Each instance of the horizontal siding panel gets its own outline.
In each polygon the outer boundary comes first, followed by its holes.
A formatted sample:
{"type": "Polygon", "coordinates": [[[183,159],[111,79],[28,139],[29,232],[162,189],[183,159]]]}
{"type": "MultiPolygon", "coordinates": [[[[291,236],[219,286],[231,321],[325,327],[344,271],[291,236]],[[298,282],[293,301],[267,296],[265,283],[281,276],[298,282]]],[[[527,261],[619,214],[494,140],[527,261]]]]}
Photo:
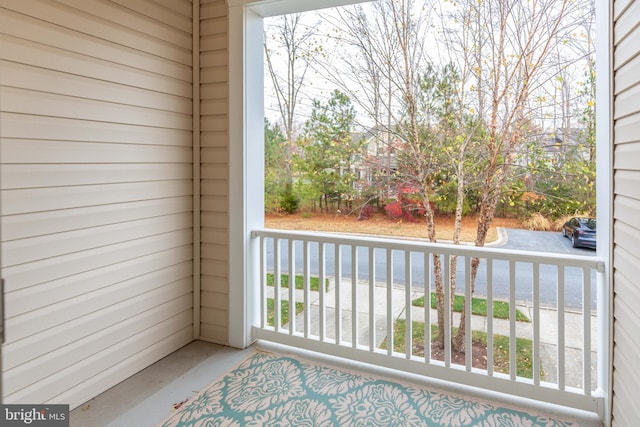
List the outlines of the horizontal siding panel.
{"type": "Polygon", "coordinates": [[[127,8],[112,2],[106,2],[102,0],[57,0],[57,2],[62,3],[97,17],[108,17],[109,21],[148,35],[154,38],[190,51],[192,47],[191,32],[185,32],[162,23],[145,15],[144,13],[133,13],[127,8]]]}
{"type": "MultiPolygon", "coordinates": [[[[220,51],[227,50],[228,46],[228,38],[226,33],[222,33],[218,34],[213,34],[203,35],[200,40],[200,44],[201,52],[207,52],[211,51],[216,50],[220,51]]],[[[224,63],[228,63],[228,58],[227,56],[224,63]]]]}
{"type": "Polygon", "coordinates": [[[227,245],[229,240],[228,231],[224,228],[214,228],[203,226],[201,233],[202,242],[206,242],[206,244],[227,245]]]}
{"type": "Polygon", "coordinates": [[[211,180],[203,180],[201,184],[204,193],[208,195],[219,196],[224,196],[228,195],[228,182],[220,180],[219,181],[211,180]]]}
{"type": "MultiPolygon", "coordinates": [[[[164,146],[102,143],[5,138],[1,150],[3,164],[10,165],[28,164],[28,167],[38,168],[47,163],[51,167],[56,163],[61,163],[63,167],[71,170],[75,167],[90,165],[98,169],[106,167],[116,168],[115,164],[120,164],[122,168],[134,168],[149,164],[144,167],[163,167],[175,162],[172,167],[191,170],[189,161],[192,157],[192,148],[187,146],[164,146]]],[[[120,177],[112,176],[113,182],[121,181],[120,177]]],[[[10,187],[6,181],[2,181],[4,188],[10,187]]],[[[168,176],[172,175],[168,169],[168,176]]]]}
{"type": "Polygon", "coordinates": [[[160,181],[152,182],[82,186],[72,188],[62,187],[35,189],[7,190],[3,191],[4,202],[1,207],[3,215],[8,215],[52,210],[130,202],[140,200],[145,200],[192,195],[192,186],[190,181],[160,181]]]}
{"type": "Polygon", "coordinates": [[[224,345],[228,345],[228,326],[222,326],[214,325],[204,322],[201,325],[201,333],[204,338],[208,341],[219,344],[224,345]]]}
{"type": "Polygon", "coordinates": [[[201,35],[205,36],[219,34],[228,34],[227,28],[228,28],[227,18],[223,16],[224,17],[216,17],[209,19],[202,19],[201,22],[200,29],[201,35]]]}
{"type": "Polygon", "coordinates": [[[640,15],[640,2],[636,1],[625,6],[624,14],[617,14],[614,30],[614,45],[619,45],[623,40],[626,37],[638,27],[638,18],[640,15]]]}
{"type": "Polygon", "coordinates": [[[5,292],[8,294],[17,290],[91,270],[123,262],[134,257],[139,257],[164,251],[174,247],[192,244],[192,230],[180,230],[135,240],[89,250],[79,253],[70,254],[44,260],[37,263],[32,263],[14,266],[3,269],[6,282],[5,292]]]}
{"type": "Polygon", "coordinates": [[[201,255],[203,259],[208,259],[228,260],[228,244],[202,244],[201,247],[201,255]]]}
{"type": "Polygon", "coordinates": [[[182,213],[168,216],[163,216],[117,224],[68,232],[60,234],[41,236],[5,242],[2,255],[2,266],[8,268],[13,266],[93,249],[157,235],[160,229],[164,233],[192,228],[192,213],[182,213]]]}
{"type": "Polygon", "coordinates": [[[225,103],[228,95],[228,88],[226,84],[216,83],[210,83],[206,84],[201,84],[201,96],[204,101],[208,100],[212,100],[219,99],[217,100],[225,99],[225,103]]]}
{"type": "MultiPolygon", "coordinates": [[[[206,322],[215,325],[224,326],[228,326],[228,311],[225,309],[217,307],[218,308],[209,308],[207,307],[202,309],[202,315],[206,322]]],[[[207,299],[206,303],[208,304],[214,299],[220,299],[220,295],[209,295],[205,292],[202,297],[207,299]]]]}
{"type": "Polygon", "coordinates": [[[617,170],[637,170],[640,165],[640,142],[639,143],[619,144],[614,147],[614,168],[617,170]]]}
{"type": "MultiPolygon", "coordinates": [[[[128,28],[115,21],[109,21],[93,13],[66,6],[46,0],[31,0],[27,2],[20,0],[3,0],[3,6],[19,13],[46,21],[53,22],[57,25],[103,40],[109,43],[124,46],[190,66],[192,60],[190,46],[185,49],[168,43],[164,40],[156,39],[133,28],[128,28]]],[[[76,6],[81,2],[76,1],[76,6]]]]}
{"type": "MultiPolygon", "coordinates": [[[[228,143],[229,139],[228,134],[225,129],[221,130],[217,130],[202,132],[201,135],[201,146],[203,150],[208,149],[217,149],[221,156],[223,156],[222,153],[225,153],[224,156],[228,157],[228,143]]],[[[209,116],[206,120],[210,120],[213,117],[209,116]]]]}
{"type": "Polygon", "coordinates": [[[228,76],[227,75],[228,72],[226,67],[222,66],[213,67],[202,69],[200,77],[203,84],[214,83],[218,83],[227,81],[228,76]]]}
{"type": "Polygon", "coordinates": [[[225,196],[220,196],[208,195],[201,198],[201,210],[209,212],[221,212],[226,214],[228,210],[228,198],[225,196]]]}
{"type": "Polygon", "coordinates": [[[141,88],[188,98],[191,96],[192,88],[190,80],[186,81],[162,75],[153,71],[136,69],[129,66],[98,58],[90,57],[53,46],[47,46],[0,33],[0,50],[4,59],[9,61],[62,72],[79,75],[90,78],[141,88]]]}
{"type": "Polygon", "coordinates": [[[228,180],[229,172],[227,165],[210,164],[202,167],[201,174],[202,179],[207,180],[215,180],[226,181],[228,180]]]}
{"type": "MultiPolygon", "coordinates": [[[[623,248],[640,248],[640,230],[619,220],[614,222],[614,233],[616,236],[616,241],[617,245],[623,248]]],[[[638,271],[640,274],[640,258],[634,256],[638,271]]],[[[630,276],[633,277],[640,277],[640,276],[630,276]]]]}
{"type": "Polygon", "coordinates": [[[122,105],[87,99],[20,89],[3,87],[3,103],[5,109],[14,113],[31,114],[42,116],[70,118],[85,120],[129,124],[141,126],[192,130],[192,119],[190,115],[132,106],[122,105]]]}
{"type": "MultiPolygon", "coordinates": [[[[638,258],[629,251],[624,248],[620,245],[616,245],[614,252],[613,268],[615,269],[620,276],[629,278],[640,277],[640,262],[638,262],[638,258]]],[[[614,228],[618,226],[616,221],[614,228]]],[[[614,288],[614,292],[618,292],[618,290],[614,288]]]]}
{"type": "Polygon", "coordinates": [[[204,164],[212,165],[210,167],[221,167],[229,162],[227,149],[226,148],[210,147],[201,148],[201,158],[204,164]]]}
{"type": "MultiPolygon", "coordinates": [[[[201,128],[202,132],[221,132],[225,133],[228,129],[228,118],[225,116],[202,116],[201,119],[201,128]]],[[[203,135],[203,144],[206,144],[208,140],[207,135],[203,135]]]]}
{"type": "Polygon", "coordinates": [[[228,103],[226,99],[214,99],[216,100],[205,101],[201,103],[201,113],[204,115],[225,115],[228,107],[228,103]]]}
{"type": "Polygon", "coordinates": [[[618,20],[620,17],[628,8],[635,0],[616,0],[614,3],[614,15],[613,17],[614,21],[618,20]]]}
{"type": "Polygon", "coordinates": [[[640,135],[640,115],[633,115],[615,121],[616,139],[616,145],[619,144],[640,141],[640,137],[637,135],[640,135]]]}
{"type": "MultiPolygon", "coordinates": [[[[161,341],[167,336],[190,327],[190,325],[184,323],[193,315],[189,312],[185,312],[173,317],[167,318],[163,315],[162,310],[157,310],[157,319],[153,321],[153,325],[144,331],[136,330],[137,334],[133,335],[122,341],[69,367],[34,384],[13,394],[9,393],[6,402],[15,401],[19,402],[29,398],[44,402],[51,401],[60,392],[59,383],[63,381],[68,390],[73,387],[80,386],[86,377],[95,375],[113,366],[115,361],[121,357],[128,358],[145,349],[149,344],[161,341]],[[139,334],[144,332],[145,340],[140,339],[139,334]]],[[[136,324],[143,324],[139,320],[136,324]]]]}
{"type": "Polygon", "coordinates": [[[622,222],[631,224],[638,218],[640,217],[640,200],[635,200],[624,196],[618,195],[614,201],[614,205],[615,219],[622,222]]]}
{"type": "Polygon", "coordinates": [[[217,294],[224,299],[228,299],[228,287],[226,281],[226,276],[203,275],[202,280],[202,291],[217,294]]]}
{"type": "Polygon", "coordinates": [[[163,6],[152,0],[112,0],[113,2],[121,5],[127,8],[154,19],[164,24],[171,26],[184,32],[184,33],[191,34],[192,30],[192,21],[190,16],[186,16],[175,13],[175,11],[163,6]]]}
{"type": "MultiPolygon", "coordinates": [[[[638,51],[637,47],[640,46],[640,27],[636,26],[631,32],[624,34],[624,39],[620,43],[616,44],[615,54],[613,60],[615,70],[619,69],[638,55],[638,51]]],[[[614,29],[614,35],[617,31],[617,28],[614,29]]]]}
{"type": "MultiPolygon", "coordinates": [[[[38,333],[10,343],[3,347],[5,359],[3,361],[4,368],[8,371],[79,340],[85,339],[110,327],[117,327],[125,320],[142,315],[146,312],[154,310],[161,314],[163,310],[169,310],[168,306],[177,299],[183,299],[183,304],[176,308],[179,312],[189,308],[190,289],[185,289],[175,286],[163,286],[152,291],[129,299],[121,304],[113,305],[99,311],[70,322],[44,329],[38,333]]],[[[147,329],[144,327],[139,330],[147,329]]]]}
{"type": "Polygon", "coordinates": [[[171,215],[186,212],[191,212],[192,206],[192,197],[188,196],[145,201],[139,201],[110,205],[42,212],[28,214],[7,216],[3,217],[1,224],[4,241],[9,241],[51,234],[121,223],[128,221],[134,221],[166,215],[171,215]]]}
{"type": "Polygon", "coordinates": [[[223,230],[226,230],[228,225],[228,215],[224,212],[210,212],[204,211],[201,216],[201,221],[202,227],[206,229],[211,228],[223,230]]]}
{"type": "Polygon", "coordinates": [[[226,15],[226,6],[224,2],[217,1],[212,3],[202,4],[200,8],[200,16],[201,20],[216,18],[226,15]]]}
{"type": "Polygon", "coordinates": [[[616,171],[614,176],[615,182],[615,190],[616,194],[621,194],[635,199],[640,200],[640,187],[637,182],[640,182],[640,171],[626,171],[616,171]]]}
{"type": "MultiPolygon", "coordinates": [[[[86,344],[80,348],[72,343],[43,354],[36,359],[34,363],[26,363],[18,366],[14,369],[9,369],[4,379],[13,382],[12,386],[6,381],[5,386],[14,390],[19,390],[29,384],[28,375],[24,375],[27,369],[39,369],[38,375],[48,376],[63,368],[79,361],[75,358],[82,358],[115,344],[134,331],[143,330],[153,325],[141,325],[139,317],[134,325],[124,326],[120,323],[114,326],[100,330],[86,337],[86,344]],[[62,355],[64,359],[55,361],[62,355]]],[[[154,288],[138,295],[129,296],[125,299],[145,296],[156,300],[158,306],[164,306],[166,317],[191,310],[192,286],[192,280],[190,278],[160,287],[154,286],[154,288]],[[162,297],[161,291],[165,288],[172,287],[175,295],[181,290],[185,293],[174,298],[166,299],[164,303],[155,297],[162,297]]],[[[82,324],[89,323],[92,316],[91,312],[84,310],[83,316],[67,321],[82,324]]],[[[94,304],[97,308],[96,313],[107,308],[105,304],[94,304]]],[[[59,327],[61,323],[52,323],[51,328],[59,327]]],[[[116,302],[126,302],[124,298],[116,302]]],[[[192,323],[192,319],[184,324],[192,323]]],[[[153,321],[158,321],[158,317],[156,317],[153,321]]],[[[69,309],[74,308],[70,304],[69,309]]],[[[41,322],[47,322],[44,318],[41,322]]],[[[58,311],[62,311],[59,306],[58,311]]]]}
{"type": "Polygon", "coordinates": [[[29,312],[49,307],[58,303],[78,297],[85,293],[90,294],[102,292],[116,286],[143,278],[152,276],[163,272],[176,270],[185,275],[185,269],[191,269],[192,263],[192,249],[191,244],[179,247],[172,248],[159,252],[152,253],[76,274],[49,281],[12,292],[6,295],[6,318],[13,318],[29,312]]]}
{"type": "Polygon", "coordinates": [[[614,105],[615,117],[613,118],[617,119],[635,114],[636,114],[640,111],[640,107],[637,102],[637,100],[640,95],[640,84],[631,87],[625,91],[616,96],[614,105]]]}
{"type": "Polygon", "coordinates": [[[203,309],[204,313],[209,320],[208,323],[221,324],[226,324],[227,320],[216,322],[211,321],[211,319],[216,318],[215,314],[209,314],[217,310],[221,310],[225,311],[229,309],[228,305],[228,301],[225,294],[222,299],[220,294],[204,291],[202,294],[201,300],[203,305],[205,308],[203,309]]]}
{"type": "MultiPolygon", "coordinates": [[[[191,147],[192,141],[192,132],[188,130],[182,130],[144,127],[132,125],[98,122],[70,119],[7,113],[1,113],[3,140],[8,140],[12,138],[29,139],[38,139],[49,142],[54,140],[68,142],[96,142],[164,146],[178,146],[191,147]]],[[[126,147],[103,146],[103,148],[113,151],[130,150],[126,147]]],[[[102,149],[96,145],[97,150],[102,149]]],[[[123,156],[117,154],[111,156],[123,156]]],[[[151,157],[149,161],[155,161],[151,157]]]]}
{"type": "Polygon", "coordinates": [[[66,73],[5,61],[0,61],[0,66],[3,70],[2,84],[6,86],[27,89],[38,92],[46,92],[86,99],[87,94],[91,94],[93,100],[108,102],[119,104],[191,115],[192,109],[192,103],[189,98],[166,94],[144,89],[133,88],[119,84],[78,76],[72,76],[66,73]]]}
{"type": "Polygon", "coordinates": [[[622,427],[633,426],[637,424],[637,420],[640,419],[640,415],[637,414],[638,410],[637,400],[623,373],[625,371],[619,370],[614,370],[613,377],[613,383],[616,390],[613,399],[613,421],[612,426],[617,427],[622,427]]]}
{"type": "Polygon", "coordinates": [[[633,86],[640,84],[640,56],[638,56],[629,62],[621,69],[615,74],[614,83],[615,93],[618,94],[623,92],[627,90],[633,86]]]}
{"type": "Polygon", "coordinates": [[[201,68],[215,67],[219,67],[223,64],[227,64],[227,54],[226,50],[213,50],[201,53],[200,58],[201,68]]]}
{"type": "Polygon", "coordinates": [[[146,347],[134,355],[115,363],[107,369],[87,379],[82,385],[82,387],[75,387],[64,392],[52,399],[52,403],[57,402],[64,402],[71,405],[72,409],[87,401],[87,396],[94,396],[104,391],[104,388],[108,389],[159,360],[192,341],[192,328],[190,326],[170,335],[166,336],[160,341],[146,347]]]}
{"type": "Polygon", "coordinates": [[[167,60],[141,51],[121,46],[61,27],[57,25],[46,23],[21,14],[5,10],[1,17],[0,32],[43,45],[61,48],[71,52],[89,57],[97,58],[132,68],[143,70],[151,70],[155,73],[187,82],[191,81],[192,76],[190,63],[186,65],[167,60]]]}
{"type": "Polygon", "coordinates": [[[193,5],[191,0],[153,0],[157,3],[168,9],[185,17],[190,18],[192,17],[193,5]]]}
{"type": "Polygon", "coordinates": [[[120,164],[32,164],[28,165],[12,164],[3,166],[1,183],[3,189],[20,189],[75,185],[88,185],[116,183],[125,183],[170,180],[189,180],[192,176],[192,168],[190,164],[171,163],[151,164],[124,163],[120,164]]]}
{"type": "MultiPolygon", "coordinates": [[[[219,279],[222,278],[228,278],[229,273],[228,262],[225,260],[208,259],[204,259],[201,268],[203,279],[202,277],[203,288],[204,290],[207,277],[208,276],[219,279]]],[[[228,282],[223,285],[221,284],[222,287],[228,286],[228,282]]]]}

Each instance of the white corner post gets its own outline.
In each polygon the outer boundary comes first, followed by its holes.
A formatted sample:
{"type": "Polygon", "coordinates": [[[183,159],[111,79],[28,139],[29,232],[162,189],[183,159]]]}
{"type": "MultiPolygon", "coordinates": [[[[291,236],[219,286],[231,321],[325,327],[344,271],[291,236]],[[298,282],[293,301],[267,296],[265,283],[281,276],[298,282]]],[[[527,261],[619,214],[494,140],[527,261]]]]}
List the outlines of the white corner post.
{"type": "Polygon", "coordinates": [[[596,198],[598,225],[598,238],[597,253],[605,262],[605,268],[598,280],[597,296],[598,328],[602,335],[598,339],[598,391],[604,395],[604,405],[600,414],[606,426],[610,426],[611,422],[613,323],[613,273],[611,268],[613,256],[613,107],[613,1],[596,1],[596,142],[596,198]]]}
{"type": "Polygon", "coordinates": [[[251,231],[264,226],[264,88],[263,17],[266,17],[358,3],[369,0],[258,0],[227,0],[228,8],[229,90],[229,291],[229,346],[243,348],[253,343],[252,326],[258,322],[259,293],[258,250],[250,235],[251,231]]]}
{"type": "Polygon", "coordinates": [[[252,327],[258,319],[259,296],[257,248],[251,237],[251,231],[264,226],[264,144],[263,19],[242,2],[230,2],[228,15],[229,83],[229,296],[229,345],[238,348],[245,348],[253,342],[252,327]]]}

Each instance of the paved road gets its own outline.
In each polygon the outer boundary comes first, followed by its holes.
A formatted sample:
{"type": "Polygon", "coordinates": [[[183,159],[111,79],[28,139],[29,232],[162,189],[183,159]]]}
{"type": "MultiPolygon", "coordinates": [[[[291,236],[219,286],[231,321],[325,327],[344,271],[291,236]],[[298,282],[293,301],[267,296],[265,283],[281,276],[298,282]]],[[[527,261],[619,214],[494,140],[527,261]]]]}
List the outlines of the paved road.
{"type": "MultiPolygon", "coordinates": [[[[572,248],[569,240],[562,237],[560,233],[536,232],[514,229],[507,229],[508,241],[498,247],[509,249],[585,255],[595,255],[595,251],[588,249],[572,248]]],[[[580,308],[582,304],[582,283],[581,270],[568,268],[565,271],[565,306],[571,308],[580,308]]],[[[556,270],[550,266],[540,266],[540,303],[547,305],[557,305],[556,270]]],[[[529,303],[532,299],[532,265],[516,263],[516,300],[529,303]]],[[[495,261],[493,267],[494,276],[493,291],[495,298],[505,299],[509,298],[509,264],[505,261],[495,261]]],[[[411,284],[415,287],[424,288],[425,267],[423,256],[419,254],[412,254],[411,284]]],[[[394,283],[405,284],[405,260],[402,252],[393,251],[393,273],[394,283]]],[[[366,248],[357,248],[358,280],[369,280],[369,256],[366,248]]],[[[384,250],[374,250],[374,273],[377,280],[386,280],[386,254],[384,250]]],[[[486,262],[480,265],[475,293],[484,297],[487,291],[486,272],[486,262]]],[[[326,245],[325,269],[326,275],[334,275],[335,269],[334,245],[326,245]]],[[[352,278],[351,268],[352,263],[350,250],[342,250],[342,276],[352,278]]],[[[464,257],[460,257],[458,262],[456,287],[458,292],[464,292],[464,257]]],[[[318,275],[318,246],[313,244],[310,247],[310,269],[312,275],[318,275]]],[[[296,246],[296,273],[300,275],[303,271],[302,244],[296,246]]],[[[281,267],[284,273],[288,268],[287,242],[282,241],[281,250],[281,267]]],[[[267,243],[267,268],[272,271],[273,267],[273,243],[267,243]]],[[[592,290],[592,307],[596,306],[596,286],[592,290]]],[[[591,278],[595,284],[595,273],[591,278]]]]}

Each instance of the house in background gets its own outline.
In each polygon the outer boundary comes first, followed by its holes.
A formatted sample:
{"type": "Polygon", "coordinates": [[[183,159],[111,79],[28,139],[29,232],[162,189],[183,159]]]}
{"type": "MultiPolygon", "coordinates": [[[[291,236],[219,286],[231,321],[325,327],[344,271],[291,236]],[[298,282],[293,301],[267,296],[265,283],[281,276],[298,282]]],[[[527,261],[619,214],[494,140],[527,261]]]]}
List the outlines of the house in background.
{"type": "Polygon", "coordinates": [[[393,177],[396,172],[398,165],[396,154],[401,142],[398,137],[384,127],[371,127],[366,132],[354,134],[352,138],[363,145],[362,154],[357,157],[353,164],[353,168],[357,178],[358,191],[365,193],[371,197],[375,196],[377,200],[383,202],[397,197],[397,190],[394,183],[393,177]]]}
{"type": "MultiPolygon", "coordinates": [[[[312,0],[29,0],[0,0],[1,268],[4,281],[4,338],[1,361],[3,403],[67,403],[77,406],[195,339],[237,347],[250,345],[256,310],[251,284],[254,278],[250,232],[262,224],[261,162],[262,118],[261,16],[318,8],[312,0]]],[[[605,425],[632,426],[640,420],[640,343],[638,339],[640,291],[640,83],[640,0],[598,1],[598,187],[599,255],[605,260],[612,329],[603,346],[609,350],[601,362],[609,373],[603,413],[605,425]]],[[[322,6],[345,4],[348,0],[327,0],[322,6]]]]}

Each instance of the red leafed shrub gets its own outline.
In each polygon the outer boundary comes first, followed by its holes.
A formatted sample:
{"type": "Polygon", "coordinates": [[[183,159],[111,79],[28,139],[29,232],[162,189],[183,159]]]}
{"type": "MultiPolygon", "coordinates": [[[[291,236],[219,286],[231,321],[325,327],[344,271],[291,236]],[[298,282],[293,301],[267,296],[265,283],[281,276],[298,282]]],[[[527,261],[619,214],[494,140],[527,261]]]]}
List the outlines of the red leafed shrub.
{"type": "Polygon", "coordinates": [[[365,220],[369,219],[375,214],[377,209],[374,206],[370,205],[365,205],[361,210],[358,217],[358,220],[365,220]]]}
{"type": "Polygon", "coordinates": [[[392,219],[399,219],[403,217],[404,216],[404,212],[402,202],[398,201],[395,201],[395,202],[387,204],[384,209],[387,213],[388,217],[392,219]]]}

